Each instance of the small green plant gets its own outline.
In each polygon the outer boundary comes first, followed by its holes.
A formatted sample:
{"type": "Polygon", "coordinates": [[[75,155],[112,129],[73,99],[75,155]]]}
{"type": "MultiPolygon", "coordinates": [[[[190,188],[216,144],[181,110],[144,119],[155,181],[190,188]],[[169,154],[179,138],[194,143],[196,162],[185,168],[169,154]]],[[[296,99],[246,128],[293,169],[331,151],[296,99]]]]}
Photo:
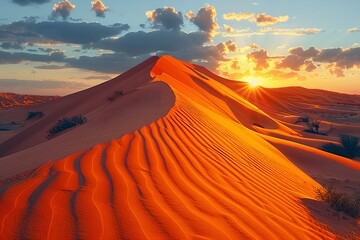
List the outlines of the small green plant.
{"type": "Polygon", "coordinates": [[[322,146],[322,150],[338,155],[352,159],[357,158],[355,157],[360,157],[360,149],[359,138],[357,137],[344,134],[340,135],[340,144],[328,143],[322,146]]]}
{"type": "Polygon", "coordinates": [[[331,205],[329,206],[339,212],[343,212],[351,217],[355,219],[360,219],[360,196],[359,194],[355,194],[351,195],[346,193],[342,193],[336,192],[334,186],[329,186],[331,187],[325,187],[318,189],[315,190],[317,199],[323,201],[327,202],[331,205]]]}
{"type": "Polygon", "coordinates": [[[62,119],[58,120],[52,128],[48,130],[47,138],[51,138],[52,137],[58,133],[70,128],[75,127],[75,126],[84,124],[87,120],[85,116],[81,115],[74,115],[76,116],[69,117],[65,117],[62,119]]]}
{"type": "Polygon", "coordinates": [[[41,118],[44,116],[44,113],[40,111],[36,111],[38,112],[28,112],[28,114],[26,120],[29,120],[36,117],[41,118]]]}

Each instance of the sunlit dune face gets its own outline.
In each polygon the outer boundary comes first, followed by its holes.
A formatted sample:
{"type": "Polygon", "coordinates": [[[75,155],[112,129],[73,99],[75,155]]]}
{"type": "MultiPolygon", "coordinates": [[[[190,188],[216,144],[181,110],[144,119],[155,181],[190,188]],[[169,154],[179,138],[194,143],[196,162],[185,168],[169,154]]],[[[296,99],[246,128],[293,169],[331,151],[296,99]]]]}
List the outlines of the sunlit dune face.
{"type": "Polygon", "coordinates": [[[247,81],[249,84],[249,86],[253,88],[259,86],[260,84],[260,80],[257,78],[253,77],[249,77],[248,76],[247,81]]]}

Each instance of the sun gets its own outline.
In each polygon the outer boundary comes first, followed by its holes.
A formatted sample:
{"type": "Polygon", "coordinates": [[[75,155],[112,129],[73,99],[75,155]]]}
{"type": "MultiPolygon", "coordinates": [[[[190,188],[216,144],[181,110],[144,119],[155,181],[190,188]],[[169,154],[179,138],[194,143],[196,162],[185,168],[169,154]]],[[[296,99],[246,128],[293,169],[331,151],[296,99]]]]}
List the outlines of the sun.
{"type": "Polygon", "coordinates": [[[256,87],[260,85],[260,79],[250,76],[252,77],[247,77],[246,81],[248,82],[250,87],[256,87]]]}

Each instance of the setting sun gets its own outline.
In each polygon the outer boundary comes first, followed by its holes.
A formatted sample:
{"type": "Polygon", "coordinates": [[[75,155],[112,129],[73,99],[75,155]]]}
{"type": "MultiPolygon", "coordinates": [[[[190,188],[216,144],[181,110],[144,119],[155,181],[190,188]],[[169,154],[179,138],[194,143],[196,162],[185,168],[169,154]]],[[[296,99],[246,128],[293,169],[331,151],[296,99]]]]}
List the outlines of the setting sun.
{"type": "Polygon", "coordinates": [[[250,87],[256,87],[260,85],[260,80],[258,78],[254,77],[249,77],[245,80],[249,83],[250,87]]]}

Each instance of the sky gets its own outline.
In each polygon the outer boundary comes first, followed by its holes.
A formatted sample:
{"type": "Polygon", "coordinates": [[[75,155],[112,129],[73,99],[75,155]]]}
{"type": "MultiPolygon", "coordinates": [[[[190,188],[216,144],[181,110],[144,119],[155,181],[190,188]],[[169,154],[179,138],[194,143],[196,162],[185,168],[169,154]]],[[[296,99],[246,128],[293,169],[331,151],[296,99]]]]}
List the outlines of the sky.
{"type": "Polygon", "coordinates": [[[255,81],[265,87],[301,86],[354,94],[360,94],[360,25],[360,0],[305,0],[301,1],[279,0],[210,0],[206,1],[194,0],[151,1],[147,0],[118,1],[112,0],[2,0],[0,10],[0,92],[10,92],[45,95],[66,95],[101,83],[118,75],[153,55],[171,55],[179,59],[202,65],[219,75],[231,79],[242,81],[255,81]]]}

